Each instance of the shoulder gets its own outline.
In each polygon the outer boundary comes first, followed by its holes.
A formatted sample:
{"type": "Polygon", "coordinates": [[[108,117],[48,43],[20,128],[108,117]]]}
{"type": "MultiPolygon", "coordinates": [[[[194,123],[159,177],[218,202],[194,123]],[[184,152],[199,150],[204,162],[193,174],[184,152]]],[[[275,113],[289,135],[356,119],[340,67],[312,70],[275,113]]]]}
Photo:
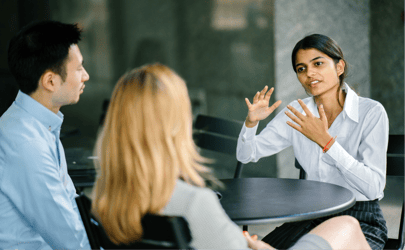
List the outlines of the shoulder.
{"type": "Polygon", "coordinates": [[[37,141],[41,144],[45,142],[44,138],[45,138],[44,132],[46,129],[41,123],[30,114],[16,105],[13,104],[0,118],[0,144],[5,143],[10,144],[8,145],[14,144],[18,145],[20,144],[24,144],[31,141],[37,141]]]}
{"type": "Polygon", "coordinates": [[[215,193],[211,190],[207,188],[199,187],[191,185],[181,180],[178,180],[176,186],[173,196],[178,196],[182,198],[182,199],[186,199],[190,202],[195,202],[198,200],[205,199],[209,199],[216,198],[216,197],[215,193]]]}
{"type": "Polygon", "coordinates": [[[211,189],[198,187],[188,184],[184,181],[178,180],[175,188],[171,198],[164,210],[164,214],[183,215],[188,214],[200,209],[198,204],[204,204],[211,205],[217,202],[219,205],[218,199],[216,195],[211,189]]]}
{"type": "Polygon", "coordinates": [[[385,115],[387,114],[385,109],[383,105],[379,102],[375,100],[365,97],[363,97],[359,96],[359,108],[360,114],[364,116],[368,115],[377,116],[385,115]]]}

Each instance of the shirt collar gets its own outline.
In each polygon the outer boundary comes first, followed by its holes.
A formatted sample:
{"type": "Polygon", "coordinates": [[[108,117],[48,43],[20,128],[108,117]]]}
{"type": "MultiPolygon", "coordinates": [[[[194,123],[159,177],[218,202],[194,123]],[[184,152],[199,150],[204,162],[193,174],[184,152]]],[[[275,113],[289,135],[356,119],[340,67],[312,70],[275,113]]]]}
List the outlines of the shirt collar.
{"type": "MultiPolygon", "coordinates": [[[[347,83],[344,83],[343,87],[342,88],[346,93],[346,97],[343,109],[343,118],[345,119],[347,115],[352,121],[358,122],[359,104],[359,98],[357,94],[351,89],[347,83]]],[[[310,98],[310,100],[308,104],[307,105],[308,108],[314,115],[319,117],[318,109],[316,104],[314,100],[314,98],[310,98]]],[[[304,110],[302,113],[305,114],[304,110]]]]}
{"type": "Polygon", "coordinates": [[[26,111],[43,124],[49,131],[53,132],[57,129],[60,128],[63,121],[63,115],[59,110],[57,115],[28,95],[20,91],[19,90],[15,101],[17,106],[18,106],[26,111]]]}
{"type": "Polygon", "coordinates": [[[351,89],[347,83],[344,83],[343,89],[346,93],[346,97],[344,107],[344,115],[346,115],[351,119],[356,122],[358,122],[359,110],[359,98],[356,92],[355,92],[351,89]]]}

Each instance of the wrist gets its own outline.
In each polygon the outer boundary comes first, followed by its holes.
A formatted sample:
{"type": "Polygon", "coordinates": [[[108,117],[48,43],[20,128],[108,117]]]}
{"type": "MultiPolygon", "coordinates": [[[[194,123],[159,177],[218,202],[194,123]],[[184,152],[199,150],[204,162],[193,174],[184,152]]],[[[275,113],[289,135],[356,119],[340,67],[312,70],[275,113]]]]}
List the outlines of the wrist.
{"type": "Polygon", "coordinates": [[[332,142],[331,141],[333,138],[328,132],[327,136],[324,136],[319,140],[318,145],[323,149],[329,142],[329,146],[332,142]]]}
{"type": "Polygon", "coordinates": [[[337,136],[333,137],[331,137],[331,139],[327,142],[323,148],[323,153],[326,153],[331,147],[334,143],[337,136]]]}
{"type": "Polygon", "coordinates": [[[245,126],[249,128],[251,128],[255,127],[258,123],[258,121],[254,122],[249,121],[247,117],[245,121],[245,126]]]}

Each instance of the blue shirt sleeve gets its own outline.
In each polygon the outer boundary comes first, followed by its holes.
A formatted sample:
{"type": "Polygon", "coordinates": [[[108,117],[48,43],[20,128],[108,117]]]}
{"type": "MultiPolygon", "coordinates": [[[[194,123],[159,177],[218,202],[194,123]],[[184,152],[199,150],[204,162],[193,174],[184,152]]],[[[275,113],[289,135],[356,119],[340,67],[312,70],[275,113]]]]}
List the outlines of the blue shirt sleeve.
{"type": "MultiPolygon", "coordinates": [[[[57,156],[51,154],[56,151],[50,150],[51,145],[47,144],[45,140],[43,142],[39,141],[30,141],[17,145],[20,151],[14,155],[8,155],[7,163],[11,166],[3,170],[2,177],[1,190],[11,201],[30,227],[37,231],[46,242],[54,249],[91,249],[87,237],[75,200],[75,193],[69,192],[66,186],[66,182],[61,181],[66,177],[67,173],[66,169],[61,168],[59,164],[55,160],[57,156]]],[[[70,178],[67,179],[71,182],[70,178]]]]}

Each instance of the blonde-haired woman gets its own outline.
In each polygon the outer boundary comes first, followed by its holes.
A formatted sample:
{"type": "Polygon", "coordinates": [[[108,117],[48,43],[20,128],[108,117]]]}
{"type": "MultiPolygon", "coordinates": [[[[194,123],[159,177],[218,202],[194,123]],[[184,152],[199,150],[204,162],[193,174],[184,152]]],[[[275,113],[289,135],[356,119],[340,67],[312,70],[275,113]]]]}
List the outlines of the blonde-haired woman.
{"type": "MultiPolygon", "coordinates": [[[[201,164],[206,160],[197,153],[192,137],[192,117],[190,100],[185,82],[169,68],[160,64],[154,64],[135,69],[121,77],[113,92],[103,129],[98,139],[96,148],[101,172],[95,187],[95,198],[93,202],[93,211],[99,218],[111,240],[115,243],[129,243],[139,240],[142,236],[141,219],[146,213],[184,216],[188,222],[192,237],[191,246],[195,248],[248,248],[272,248],[265,243],[243,235],[241,229],[230,220],[221,206],[215,193],[209,189],[204,187],[205,183],[200,174],[210,172],[201,164]]],[[[357,221],[350,217],[342,217],[320,225],[312,235],[318,234],[317,239],[326,244],[328,248],[336,246],[328,237],[327,232],[332,233],[331,228],[340,228],[339,232],[334,232],[330,238],[338,240],[340,245],[345,241],[356,247],[350,240],[357,238],[360,243],[366,239],[359,237],[361,231],[357,221]]],[[[300,248],[298,244],[305,244],[306,237],[296,243],[295,249],[304,249],[310,247],[316,250],[316,245],[304,245],[300,248]]]]}

